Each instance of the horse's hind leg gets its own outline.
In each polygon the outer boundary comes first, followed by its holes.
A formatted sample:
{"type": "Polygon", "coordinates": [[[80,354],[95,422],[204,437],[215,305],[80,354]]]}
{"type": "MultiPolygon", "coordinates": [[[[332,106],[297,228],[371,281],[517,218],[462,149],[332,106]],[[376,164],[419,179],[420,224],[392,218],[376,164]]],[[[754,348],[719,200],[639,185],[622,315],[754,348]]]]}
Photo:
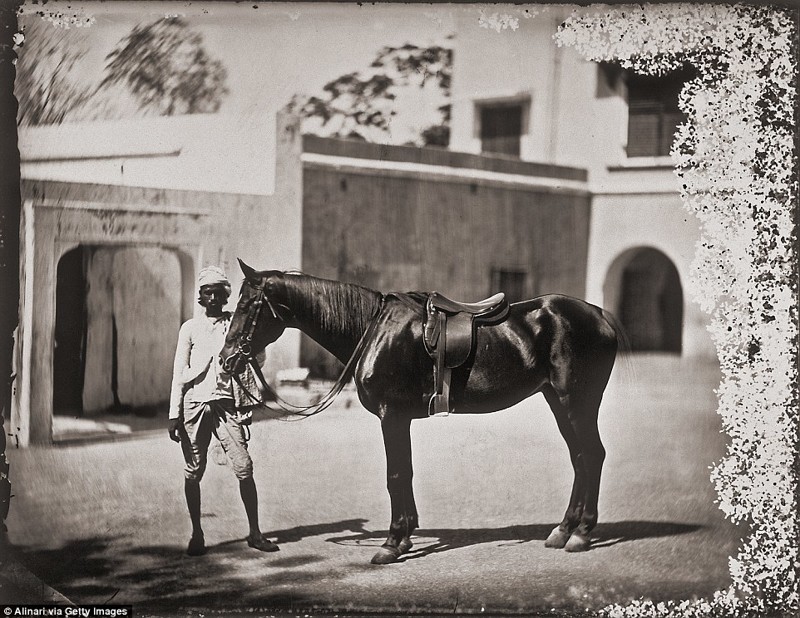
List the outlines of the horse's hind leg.
{"type": "Polygon", "coordinates": [[[585,497],[585,473],[583,459],[573,427],[569,420],[568,410],[563,406],[560,399],[551,386],[547,385],[543,391],[545,397],[555,417],[560,432],[568,447],[574,474],[573,485],[568,506],[563,519],[559,525],[553,529],[545,542],[545,547],[558,548],[564,548],[568,541],[572,532],[578,527],[582,516],[585,497]]]}
{"type": "Polygon", "coordinates": [[[602,468],[605,457],[605,450],[600,438],[597,423],[599,401],[581,408],[572,416],[570,420],[581,448],[585,474],[585,499],[579,525],[572,533],[565,547],[565,551],[584,551],[588,549],[590,544],[590,533],[596,525],[598,520],[598,506],[599,490],[602,468]]]}
{"type": "Polygon", "coordinates": [[[387,464],[387,487],[391,502],[391,520],[388,537],[382,546],[372,559],[372,564],[388,564],[394,562],[412,547],[410,536],[418,525],[418,517],[413,493],[412,482],[413,474],[410,429],[411,415],[386,412],[381,421],[387,464]]]}
{"type": "Polygon", "coordinates": [[[553,531],[545,544],[550,547],[562,547],[567,551],[584,551],[589,548],[591,531],[596,525],[598,518],[598,501],[600,480],[605,454],[605,450],[600,439],[597,425],[600,397],[572,397],[568,395],[558,395],[554,389],[546,387],[544,394],[554,413],[560,430],[568,446],[575,476],[569,504],[563,520],[553,531]]]}

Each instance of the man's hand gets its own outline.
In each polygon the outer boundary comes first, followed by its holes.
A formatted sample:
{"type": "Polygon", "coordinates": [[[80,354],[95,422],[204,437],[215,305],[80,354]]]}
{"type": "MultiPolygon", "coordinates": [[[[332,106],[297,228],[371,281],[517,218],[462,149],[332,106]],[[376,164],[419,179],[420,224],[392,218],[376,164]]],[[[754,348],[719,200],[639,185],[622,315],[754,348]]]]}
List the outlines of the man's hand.
{"type": "Polygon", "coordinates": [[[174,419],[169,419],[168,432],[170,439],[174,441],[179,443],[181,440],[181,432],[183,429],[183,422],[181,418],[174,419]]]}

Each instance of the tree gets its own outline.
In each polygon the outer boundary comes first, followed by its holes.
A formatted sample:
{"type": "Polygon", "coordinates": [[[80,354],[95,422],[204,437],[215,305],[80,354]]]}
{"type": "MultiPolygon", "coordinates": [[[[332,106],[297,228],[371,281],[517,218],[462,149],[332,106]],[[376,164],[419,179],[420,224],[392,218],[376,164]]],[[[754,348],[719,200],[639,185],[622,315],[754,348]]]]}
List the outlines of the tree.
{"type": "Polygon", "coordinates": [[[227,73],[221,62],[210,57],[203,47],[202,35],[190,29],[180,18],[160,19],[150,24],[138,25],[107,56],[103,79],[98,83],[80,79],[81,63],[88,50],[81,31],[67,26],[90,25],[86,23],[65,24],[58,20],[49,20],[46,10],[25,17],[24,48],[19,55],[15,89],[20,109],[18,121],[21,126],[59,123],[72,120],[90,120],[118,118],[145,113],[163,115],[200,113],[217,111],[228,91],[225,84],[227,73]],[[135,96],[134,106],[127,105],[130,92],[135,96]]]}
{"type": "Polygon", "coordinates": [[[417,94],[431,88],[435,90],[440,102],[436,109],[439,116],[438,121],[427,127],[417,128],[411,141],[422,144],[446,146],[449,140],[450,106],[449,102],[452,74],[452,49],[444,46],[421,47],[408,43],[400,47],[387,46],[381,49],[368,69],[345,74],[327,83],[320,96],[296,97],[290,106],[304,119],[304,130],[322,135],[376,141],[387,136],[398,116],[399,99],[413,91],[417,94]]]}
{"type": "Polygon", "coordinates": [[[205,51],[201,34],[191,30],[183,19],[177,17],[158,20],[149,24],[136,26],[106,58],[105,75],[99,86],[100,90],[118,84],[124,84],[137,98],[140,109],[164,115],[217,112],[228,90],[226,86],[227,71],[219,60],[212,59],[205,51]]]}
{"type": "Polygon", "coordinates": [[[88,50],[74,32],[55,25],[36,15],[32,15],[24,26],[24,40],[19,55],[15,88],[19,106],[18,122],[20,126],[52,124],[62,122],[85,105],[92,97],[95,87],[88,83],[82,84],[75,79],[75,67],[86,54],[88,50]]]}

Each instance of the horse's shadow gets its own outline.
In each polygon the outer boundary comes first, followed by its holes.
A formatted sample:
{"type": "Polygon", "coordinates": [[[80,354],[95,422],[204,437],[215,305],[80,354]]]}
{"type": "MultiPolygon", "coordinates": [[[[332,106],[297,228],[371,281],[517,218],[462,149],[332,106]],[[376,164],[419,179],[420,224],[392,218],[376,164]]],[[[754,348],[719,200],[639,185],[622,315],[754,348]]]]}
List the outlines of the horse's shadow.
{"type": "Polygon", "coordinates": [[[357,537],[374,534],[364,528],[367,519],[355,519],[320,524],[297,526],[291,528],[280,530],[274,530],[267,533],[270,538],[273,538],[278,545],[298,542],[305,538],[310,537],[343,532],[347,531],[353,533],[357,537]]]}
{"type": "MultiPolygon", "coordinates": [[[[510,526],[499,528],[425,529],[418,529],[411,538],[415,544],[409,553],[403,556],[400,560],[409,560],[447,551],[487,543],[495,543],[501,546],[514,545],[537,541],[544,541],[556,524],[531,524],[510,526]]],[[[643,521],[634,520],[599,524],[592,532],[590,549],[606,548],[620,543],[644,539],[689,534],[704,528],[700,525],[669,522],[643,521]]],[[[385,537],[385,532],[363,531],[356,534],[327,538],[328,542],[346,545],[380,545],[385,537]]]]}

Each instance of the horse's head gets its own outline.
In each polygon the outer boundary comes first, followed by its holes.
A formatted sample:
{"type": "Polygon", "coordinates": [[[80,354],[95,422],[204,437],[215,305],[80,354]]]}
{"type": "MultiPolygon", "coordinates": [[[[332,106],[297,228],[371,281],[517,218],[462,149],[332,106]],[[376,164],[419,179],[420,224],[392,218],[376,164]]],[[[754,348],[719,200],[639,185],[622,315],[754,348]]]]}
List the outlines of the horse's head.
{"type": "Polygon", "coordinates": [[[280,337],[286,326],[278,311],[274,298],[279,282],[280,272],[257,272],[239,259],[240,266],[245,276],[241,289],[239,299],[220,356],[223,371],[230,374],[238,374],[242,372],[250,359],[280,337]]]}

